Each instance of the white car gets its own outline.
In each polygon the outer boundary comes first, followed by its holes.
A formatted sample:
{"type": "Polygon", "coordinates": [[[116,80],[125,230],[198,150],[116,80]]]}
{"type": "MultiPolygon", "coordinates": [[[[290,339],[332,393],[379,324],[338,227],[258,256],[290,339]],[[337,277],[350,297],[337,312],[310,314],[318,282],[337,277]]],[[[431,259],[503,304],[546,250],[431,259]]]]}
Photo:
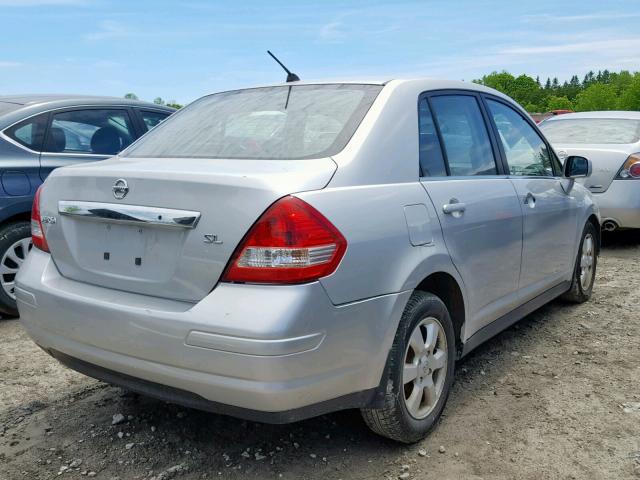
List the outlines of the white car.
{"type": "Polygon", "coordinates": [[[596,111],[561,115],[549,118],[539,125],[541,129],[552,144],[561,160],[574,155],[587,157],[592,163],[592,176],[579,180],[593,193],[593,197],[600,209],[603,229],[611,231],[621,228],[640,228],[640,112],[624,111],[596,111]]]}

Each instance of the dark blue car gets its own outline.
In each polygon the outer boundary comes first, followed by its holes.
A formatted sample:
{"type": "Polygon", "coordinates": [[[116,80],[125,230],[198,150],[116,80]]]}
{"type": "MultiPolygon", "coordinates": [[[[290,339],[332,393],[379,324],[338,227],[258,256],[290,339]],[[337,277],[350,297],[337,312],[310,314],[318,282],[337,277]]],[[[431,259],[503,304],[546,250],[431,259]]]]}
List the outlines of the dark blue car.
{"type": "Polygon", "coordinates": [[[30,214],[33,197],[38,187],[53,169],[79,162],[103,160],[118,153],[147,131],[170,115],[174,110],[168,107],[128,99],[64,95],[25,95],[21,96],[0,96],[0,314],[13,316],[17,314],[14,291],[14,277],[31,247],[30,226],[30,214]]]}

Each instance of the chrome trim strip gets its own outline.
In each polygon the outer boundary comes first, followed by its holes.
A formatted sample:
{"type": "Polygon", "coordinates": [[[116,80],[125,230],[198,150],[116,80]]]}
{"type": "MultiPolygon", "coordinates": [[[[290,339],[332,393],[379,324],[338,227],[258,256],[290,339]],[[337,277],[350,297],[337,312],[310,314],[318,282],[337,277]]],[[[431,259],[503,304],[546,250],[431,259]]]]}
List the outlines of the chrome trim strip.
{"type": "Polygon", "coordinates": [[[122,224],[154,226],[189,229],[195,228],[201,216],[200,212],[133,205],[77,201],[68,201],[60,200],[58,204],[58,210],[61,215],[96,221],[122,224]]]}
{"type": "Polygon", "coordinates": [[[100,158],[105,159],[113,157],[118,156],[118,153],[114,154],[102,154],[86,153],[68,152],[64,152],[66,151],[56,153],[52,152],[44,152],[44,151],[39,154],[45,156],[52,156],[56,157],[63,156],[70,156],[100,158]]]}

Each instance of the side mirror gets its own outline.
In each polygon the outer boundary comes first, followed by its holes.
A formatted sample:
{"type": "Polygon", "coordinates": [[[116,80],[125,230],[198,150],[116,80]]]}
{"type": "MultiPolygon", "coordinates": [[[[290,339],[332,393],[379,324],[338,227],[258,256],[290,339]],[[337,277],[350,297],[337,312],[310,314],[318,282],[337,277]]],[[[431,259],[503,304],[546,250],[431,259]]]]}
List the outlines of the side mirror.
{"type": "Polygon", "coordinates": [[[566,158],[564,163],[563,172],[565,177],[574,179],[577,178],[589,177],[592,172],[592,164],[587,158],[579,156],[570,156],[566,158]]]}

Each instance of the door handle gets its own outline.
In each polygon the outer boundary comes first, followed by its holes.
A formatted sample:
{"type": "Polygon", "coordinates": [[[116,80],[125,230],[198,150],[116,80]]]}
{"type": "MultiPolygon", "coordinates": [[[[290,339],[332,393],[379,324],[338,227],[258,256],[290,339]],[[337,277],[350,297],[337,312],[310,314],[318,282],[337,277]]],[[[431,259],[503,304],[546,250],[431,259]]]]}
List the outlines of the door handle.
{"type": "Polygon", "coordinates": [[[451,199],[449,203],[443,205],[442,209],[444,213],[449,215],[453,214],[455,216],[460,216],[466,209],[466,204],[460,202],[455,199],[451,199]]]}
{"type": "Polygon", "coordinates": [[[527,205],[532,208],[535,206],[536,200],[535,196],[530,192],[525,196],[524,203],[526,205],[527,205]]]}

